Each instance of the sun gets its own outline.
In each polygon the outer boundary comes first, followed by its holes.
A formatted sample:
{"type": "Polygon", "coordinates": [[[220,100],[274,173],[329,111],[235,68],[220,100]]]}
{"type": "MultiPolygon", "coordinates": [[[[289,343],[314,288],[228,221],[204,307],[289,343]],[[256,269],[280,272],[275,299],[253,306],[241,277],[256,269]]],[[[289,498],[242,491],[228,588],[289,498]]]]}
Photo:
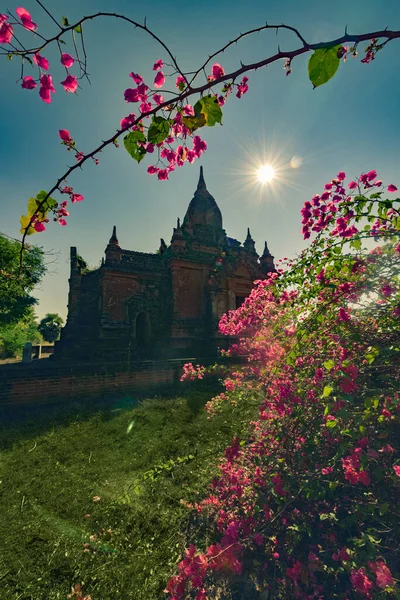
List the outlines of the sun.
{"type": "Polygon", "coordinates": [[[275,169],[270,164],[266,164],[262,166],[257,170],[257,178],[260,183],[265,184],[270,182],[274,179],[275,175],[275,169]]]}

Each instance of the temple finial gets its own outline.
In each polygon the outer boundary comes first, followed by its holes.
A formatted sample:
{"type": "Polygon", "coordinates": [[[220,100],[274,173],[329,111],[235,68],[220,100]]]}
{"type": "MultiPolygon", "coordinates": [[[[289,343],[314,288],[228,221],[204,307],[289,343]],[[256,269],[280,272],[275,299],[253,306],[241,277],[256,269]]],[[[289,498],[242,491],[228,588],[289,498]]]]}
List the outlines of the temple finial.
{"type": "Polygon", "coordinates": [[[180,229],[181,225],[180,224],[180,219],[178,216],[177,221],[177,229],[180,229]]]}
{"type": "Polygon", "coordinates": [[[109,244],[119,245],[119,244],[116,232],[116,227],[114,224],[112,235],[109,241],[109,244]]]}
{"type": "Polygon", "coordinates": [[[252,239],[251,237],[250,228],[247,228],[247,235],[246,240],[250,240],[252,239]]]}
{"type": "Polygon", "coordinates": [[[268,248],[267,242],[265,240],[265,244],[263,254],[262,256],[264,257],[268,257],[272,255],[271,254],[268,248]]]}
{"type": "Polygon", "coordinates": [[[200,174],[198,183],[197,190],[204,189],[206,189],[206,185],[205,183],[203,170],[203,166],[200,166],[200,174]]]}

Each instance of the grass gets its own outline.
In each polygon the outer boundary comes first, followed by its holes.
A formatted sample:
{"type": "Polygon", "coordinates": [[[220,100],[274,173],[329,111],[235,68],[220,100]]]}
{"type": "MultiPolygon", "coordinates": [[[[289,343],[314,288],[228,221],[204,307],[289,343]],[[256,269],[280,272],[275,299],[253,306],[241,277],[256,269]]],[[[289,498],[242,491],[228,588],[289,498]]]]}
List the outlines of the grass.
{"type": "Polygon", "coordinates": [[[179,389],[176,397],[139,400],[127,399],[112,406],[98,406],[94,411],[81,402],[67,408],[34,413],[15,422],[10,417],[0,433],[0,529],[0,600],[65,600],[73,584],[80,583],[84,594],[90,594],[93,600],[155,600],[163,597],[163,590],[188,542],[189,513],[179,500],[196,501],[205,495],[209,482],[217,472],[218,459],[235,434],[244,433],[256,409],[237,412],[227,411],[209,421],[203,407],[214,393],[203,385],[179,389]]]}

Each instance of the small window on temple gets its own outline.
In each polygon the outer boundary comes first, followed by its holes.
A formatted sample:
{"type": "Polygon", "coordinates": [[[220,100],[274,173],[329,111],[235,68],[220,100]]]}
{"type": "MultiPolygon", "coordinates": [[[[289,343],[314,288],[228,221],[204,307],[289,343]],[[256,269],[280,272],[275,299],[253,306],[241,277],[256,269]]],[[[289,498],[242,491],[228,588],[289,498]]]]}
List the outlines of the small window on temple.
{"type": "Polygon", "coordinates": [[[236,308],[238,308],[242,305],[245,300],[245,297],[241,296],[236,296],[236,308]]]}

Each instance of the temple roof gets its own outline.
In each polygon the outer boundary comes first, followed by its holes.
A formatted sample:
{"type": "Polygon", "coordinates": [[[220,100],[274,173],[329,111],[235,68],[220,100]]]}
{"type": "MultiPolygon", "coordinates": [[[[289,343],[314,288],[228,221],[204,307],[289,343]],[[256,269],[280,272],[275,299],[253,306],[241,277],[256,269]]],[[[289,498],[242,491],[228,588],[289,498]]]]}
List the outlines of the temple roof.
{"type": "Polygon", "coordinates": [[[193,198],[190,203],[183,221],[183,227],[198,225],[202,225],[209,226],[216,229],[222,229],[222,217],[221,212],[215,200],[208,191],[204,180],[203,171],[203,167],[200,167],[200,175],[198,185],[193,198]]]}

